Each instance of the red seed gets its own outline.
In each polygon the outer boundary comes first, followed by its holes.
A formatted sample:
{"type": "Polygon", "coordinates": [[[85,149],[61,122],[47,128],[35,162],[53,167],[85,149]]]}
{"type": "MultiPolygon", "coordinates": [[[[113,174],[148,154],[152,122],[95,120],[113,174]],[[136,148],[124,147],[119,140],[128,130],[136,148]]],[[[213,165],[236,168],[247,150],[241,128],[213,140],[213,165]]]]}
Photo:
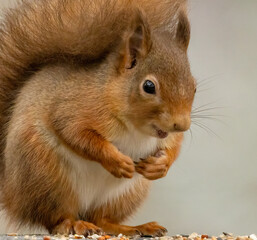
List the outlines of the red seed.
{"type": "Polygon", "coordinates": [[[75,234],[74,238],[77,239],[82,239],[83,237],[84,236],[80,235],[75,234]]]}
{"type": "Polygon", "coordinates": [[[106,237],[102,236],[97,239],[99,240],[105,240],[105,238],[106,237]]]}
{"type": "Polygon", "coordinates": [[[208,238],[210,236],[206,235],[201,235],[201,239],[208,238]]]}

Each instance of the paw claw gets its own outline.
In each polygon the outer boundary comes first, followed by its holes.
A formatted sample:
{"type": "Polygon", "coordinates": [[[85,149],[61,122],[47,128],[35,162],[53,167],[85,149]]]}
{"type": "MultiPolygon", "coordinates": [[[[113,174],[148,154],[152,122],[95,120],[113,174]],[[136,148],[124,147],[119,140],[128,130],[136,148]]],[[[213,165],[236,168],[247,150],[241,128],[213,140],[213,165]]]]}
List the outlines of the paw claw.
{"type": "Polygon", "coordinates": [[[141,237],[148,236],[155,237],[159,237],[163,236],[167,233],[167,229],[161,226],[156,222],[151,222],[138,226],[137,227],[137,231],[138,229],[141,233],[141,237]]]}
{"type": "Polygon", "coordinates": [[[166,155],[164,150],[160,150],[156,152],[154,156],[154,157],[159,158],[166,155]]]}
{"type": "Polygon", "coordinates": [[[134,235],[137,235],[142,236],[142,233],[137,229],[135,230],[136,234],[134,235]]]}
{"type": "Polygon", "coordinates": [[[70,234],[75,235],[73,234],[83,235],[86,237],[95,233],[99,233],[103,230],[93,224],[88,222],[82,221],[75,221],[75,222],[68,219],[67,219],[65,220],[54,228],[52,232],[53,234],[57,234],[66,235],[70,234]]]}
{"type": "Polygon", "coordinates": [[[121,177],[128,178],[132,178],[135,171],[135,165],[131,158],[128,157],[124,155],[121,155],[121,157],[118,157],[116,161],[113,161],[113,165],[103,166],[108,171],[114,176],[118,178],[123,178],[121,177]]]}

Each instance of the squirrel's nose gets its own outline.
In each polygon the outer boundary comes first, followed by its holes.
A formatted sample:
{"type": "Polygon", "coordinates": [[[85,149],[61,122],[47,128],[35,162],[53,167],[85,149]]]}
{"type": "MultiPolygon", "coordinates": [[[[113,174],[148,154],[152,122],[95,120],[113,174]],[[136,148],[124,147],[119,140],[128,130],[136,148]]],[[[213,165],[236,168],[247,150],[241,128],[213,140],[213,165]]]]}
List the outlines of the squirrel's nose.
{"type": "Polygon", "coordinates": [[[173,131],[177,131],[181,132],[186,131],[190,128],[191,123],[191,119],[190,116],[188,116],[178,115],[180,116],[176,116],[173,120],[173,131]]]}

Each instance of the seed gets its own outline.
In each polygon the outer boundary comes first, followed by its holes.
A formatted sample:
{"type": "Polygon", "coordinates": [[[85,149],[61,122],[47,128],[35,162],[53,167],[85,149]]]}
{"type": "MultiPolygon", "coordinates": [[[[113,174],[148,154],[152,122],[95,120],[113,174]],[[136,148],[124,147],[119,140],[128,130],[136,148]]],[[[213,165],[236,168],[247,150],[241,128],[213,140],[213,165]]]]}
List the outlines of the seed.
{"type": "Polygon", "coordinates": [[[74,238],[77,239],[81,239],[85,236],[75,234],[74,238]]]}
{"type": "Polygon", "coordinates": [[[198,234],[194,232],[195,233],[190,234],[189,237],[189,238],[193,239],[199,236],[198,234]]]}
{"type": "Polygon", "coordinates": [[[201,235],[201,237],[202,239],[210,237],[207,235],[201,235]]]}
{"type": "Polygon", "coordinates": [[[224,232],[222,233],[226,236],[228,236],[232,237],[232,234],[230,233],[224,232]]]}
{"type": "Polygon", "coordinates": [[[105,240],[105,238],[106,237],[102,236],[97,239],[99,240],[105,240]]]}
{"type": "Polygon", "coordinates": [[[251,234],[249,237],[254,240],[257,240],[257,236],[255,234],[251,234]]]}
{"type": "Polygon", "coordinates": [[[18,236],[18,234],[16,233],[10,233],[6,235],[10,236],[18,236]]]}

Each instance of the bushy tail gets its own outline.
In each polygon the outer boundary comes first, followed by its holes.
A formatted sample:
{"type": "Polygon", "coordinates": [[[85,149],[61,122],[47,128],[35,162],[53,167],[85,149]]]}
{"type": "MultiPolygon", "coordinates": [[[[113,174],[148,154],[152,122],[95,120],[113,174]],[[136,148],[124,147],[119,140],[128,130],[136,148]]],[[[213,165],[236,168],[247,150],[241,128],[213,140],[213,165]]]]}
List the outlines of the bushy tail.
{"type": "MultiPolygon", "coordinates": [[[[79,0],[23,0],[18,7],[7,12],[4,21],[1,25],[0,32],[0,140],[3,142],[0,145],[0,154],[3,153],[4,145],[4,134],[11,112],[11,108],[18,92],[30,75],[41,65],[53,61],[59,61],[63,59],[71,59],[77,56],[85,61],[97,60],[110,51],[117,42],[132,20],[135,14],[135,8],[140,8],[144,11],[149,24],[153,31],[158,28],[170,28],[171,32],[176,23],[176,14],[178,10],[184,7],[186,0],[79,0]]],[[[0,172],[2,167],[0,159],[0,172]]]]}

